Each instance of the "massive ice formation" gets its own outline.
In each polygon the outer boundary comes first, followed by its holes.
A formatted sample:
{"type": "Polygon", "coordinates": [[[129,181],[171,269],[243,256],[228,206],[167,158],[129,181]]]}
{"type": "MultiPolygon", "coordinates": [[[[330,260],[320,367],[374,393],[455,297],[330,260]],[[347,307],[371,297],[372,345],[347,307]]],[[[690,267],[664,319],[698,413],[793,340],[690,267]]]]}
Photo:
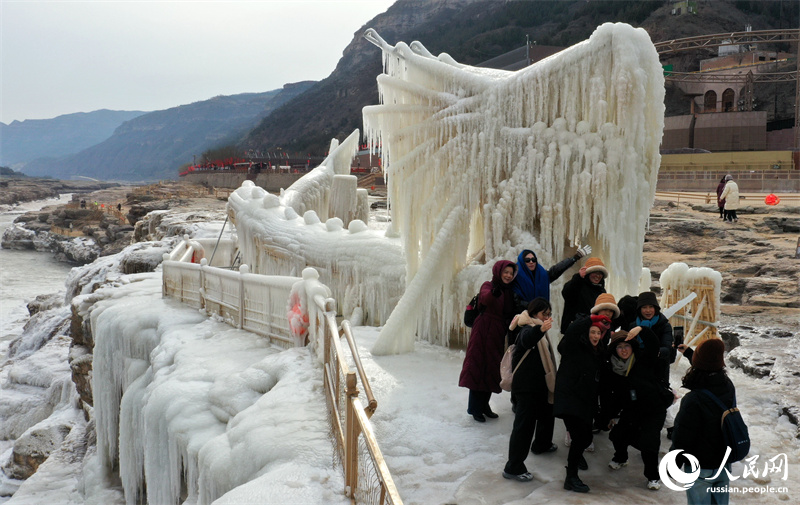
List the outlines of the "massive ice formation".
{"type": "Polygon", "coordinates": [[[421,334],[446,333],[458,324],[464,294],[453,291],[455,277],[481,250],[486,263],[502,258],[514,259],[521,248],[537,245],[552,259],[562,257],[568,247],[589,243],[610,269],[607,287],[617,295],[637,291],[642,264],[642,249],[646,222],[654,196],[663,126],[664,79],[658,57],[646,31],[623,24],[603,24],[585,41],[515,73],[460,65],[445,53],[435,58],[420,43],[389,45],[370,29],[364,36],[383,50],[384,73],[378,77],[381,104],[364,108],[365,130],[372,144],[381,146],[395,230],[401,234],[407,267],[407,289],[372,351],[378,353],[402,352],[412,348],[415,330],[421,334]]]}
{"type": "Polygon", "coordinates": [[[384,73],[378,77],[381,104],[364,108],[364,126],[373,146],[380,145],[387,177],[393,227],[387,235],[369,229],[356,219],[344,230],[339,219],[331,216],[331,188],[334,176],[346,174],[358,140],[356,131],[340,147],[335,140],[325,162],[277,197],[247,182],[229,197],[229,212],[237,227],[243,259],[254,273],[296,275],[308,265],[319,269],[322,282],[330,286],[345,316],[361,306],[369,323],[386,324],[372,352],[393,353],[412,350],[415,336],[446,345],[452,335],[463,332],[462,309],[482,281],[489,279],[489,267],[496,259],[514,259],[522,248],[534,248],[545,265],[552,265],[579,244],[590,244],[611,271],[606,287],[617,296],[638,292],[642,265],[642,249],[646,222],[654,196],[663,123],[663,77],[657,54],[645,31],[622,24],[604,24],[588,40],[517,72],[461,66],[446,54],[434,58],[420,43],[389,45],[370,29],[365,36],[384,50],[384,73]]]}
{"type": "Polygon", "coordinates": [[[399,240],[382,231],[372,230],[361,220],[352,220],[345,228],[341,219],[330,215],[331,188],[335,176],[349,173],[351,160],[358,146],[359,134],[357,130],[340,145],[335,139],[331,144],[330,154],[322,164],[298,180],[278,197],[268,193],[248,180],[230,196],[228,204],[229,214],[236,226],[242,263],[249,265],[253,273],[269,275],[298,275],[307,267],[314,267],[320,274],[320,281],[330,287],[342,313],[348,317],[359,306],[365,314],[367,323],[379,325],[385,322],[403,292],[405,272],[403,256],[399,240]]]}

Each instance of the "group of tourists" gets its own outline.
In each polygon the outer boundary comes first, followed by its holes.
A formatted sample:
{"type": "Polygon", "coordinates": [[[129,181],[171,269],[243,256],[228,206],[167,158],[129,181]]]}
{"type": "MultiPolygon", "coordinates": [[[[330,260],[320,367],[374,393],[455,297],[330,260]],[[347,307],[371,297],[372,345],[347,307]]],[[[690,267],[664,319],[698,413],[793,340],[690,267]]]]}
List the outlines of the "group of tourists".
{"type": "MultiPolygon", "coordinates": [[[[604,288],[609,272],[600,258],[589,257],[582,268],[563,287],[564,308],[561,320],[562,337],[555,350],[547,332],[554,326],[549,285],[583,257],[592,253],[588,245],[546,271],[532,250],[523,250],[515,263],[503,259],[493,265],[492,280],[482,284],[478,298],[479,313],[473,325],[458,385],[469,389],[468,413],[479,424],[498,417],[489,404],[492,393],[501,393],[500,363],[507,345],[513,344],[511,400],[515,415],[503,478],[524,482],[534,480],[525,463],[529,453],[543,455],[557,451],[558,447],[553,441],[555,418],[563,420],[567,433],[565,444],[569,446],[564,489],[584,493],[590,490],[577,473],[589,469],[583,451],[594,450],[593,435],[606,430],[615,450],[607,466],[614,472],[628,465],[630,446],[640,451],[648,490],[660,490],[658,457],[667,410],[677,398],[669,383],[669,366],[682,351],[692,363],[682,385],[688,389],[711,388],[727,402],[734,388],[724,371],[722,340],[715,339],[704,342],[695,351],[673,343],[673,329],[661,310],[656,295],[650,291],[622,298],[619,303],[604,288]],[[556,349],[561,357],[556,370],[556,349]]],[[[705,422],[717,411],[703,397],[689,394],[668,433],[675,447],[708,455],[699,459],[703,469],[717,468],[721,463],[719,423],[705,422]]]]}
{"type": "Polygon", "coordinates": [[[740,198],[738,185],[733,179],[732,175],[728,174],[721,179],[716,189],[718,207],[720,214],[720,218],[727,222],[738,222],[737,211],[740,206],[740,198]]]}

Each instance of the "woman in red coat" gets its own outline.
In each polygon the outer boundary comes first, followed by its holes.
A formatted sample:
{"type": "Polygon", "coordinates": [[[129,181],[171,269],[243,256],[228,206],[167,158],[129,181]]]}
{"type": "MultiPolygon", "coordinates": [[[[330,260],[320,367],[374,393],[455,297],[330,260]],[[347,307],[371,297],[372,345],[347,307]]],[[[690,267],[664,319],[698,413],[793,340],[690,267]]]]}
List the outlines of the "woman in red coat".
{"type": "Polygon", "coordinates": [[[493,278],[482,285],[479,293],[478,304],[480,312],[473,324],[458,385],[470,389],[468,411],[477,422],[485,422],[486,417],[495,418],[499,416],[490,409],[489,402],[492,393],[500,393],[500,363],[503,357],[505,336],[510,323],[516,313],[516,309],[511,284],[516,274],[516,266],[512,261],[500,260],[492,268],[493,278]]]}

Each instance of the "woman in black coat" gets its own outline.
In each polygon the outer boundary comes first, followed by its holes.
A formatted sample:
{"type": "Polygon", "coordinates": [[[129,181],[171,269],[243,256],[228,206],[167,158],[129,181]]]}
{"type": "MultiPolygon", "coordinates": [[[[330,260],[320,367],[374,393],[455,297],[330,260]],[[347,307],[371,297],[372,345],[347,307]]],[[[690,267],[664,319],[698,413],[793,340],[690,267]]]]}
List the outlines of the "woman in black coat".
{"type": "Polygon", "coordinates": [[[546,333],[552,327],[551,308],[550,303],[545,299],[540,297],[531,301],[526,310],[512,322],[511,326],[520,325],[521,329],[517,337],[512,362],[514,372],[511,390],[516,399],[515,419],[509,443],[509,457],[503,472],[505,478],[518,480],[524,482],[532,480],[532,475],[528,472],[524,463],[529,451],[535,454],[541,454],[555,451],[558,447],[552,443],[554,420],[551,393],[547,385],[544,359],[548,360],[548,370],[555,371],[553,351],[546,333]]]}
{"type": "Polygon", "coordinates": [[[674,360],[673,351],[673,329],[667,318],[662,314],[656,296],[653,292],[648,292],[639,293],[637,301],[637,317],[631,327],[638,326],[651,329],[659,341],[658,360],[656,364],[660,371],[660,375],[667,385],[669,384],[669,366],[674,360]]]}
{"type": "Polygon", "coordinates": [[[562,332],[566,331],[570,324],[580,316],[588,315],[595,304],[597,297],[605,292],[605,280],[608,276],[608,271],[600,258],[587,258],[585,265],[563,286],[562,294],[564,305],[560,327],[562,332]]]}
{"type": "Polygon", "coordinates": [[[564,485],[565,489],[580,492],[589,492],[589,487],[578,478],[578,469],[589,469],[582,452],[592,443],[592,425],[597,406],[599,371],[605,357],[605,348],[603,338],[610,327],[611,322],[608,317],[600,315],[592,315],[573,322],[567,329],[558,347],[561,359],[556,378],[554,410],[555,417],[562,418],[571,437],[571,443],[567,459],[567,474],[564,485]]]}
{"type": "Polygon", "coordinates": [[[611,429],[609,436],[615,450],[614,456],[608,466],[614,471],[628,465],[628,447],[632,446],[641,452],[648,489],[656,490],[660,488],[658,461],[661,437],[660,433],[666,417],[666,411],[673,399],[673,394],[662,382],[657,370],[659,343],[652,330],[635,327],[630,332],[622,331],[613,334],[609,346],[608,359],[604,364],[600,380],[600,409],[599,422],[611,429]]]}
{"type": "MultiPolygon", "coordinates": [[[[675,419],[671,450],[680,449],[697,458],[700,468],[700,474],[691,488],[687,490],[687,500],[690,505],[704,503],[728,503],[728,493],[719,491],[727,488],[729,481],[728,472],[718,470],[725,460],[728,447],[724,440],[721,427],[722,409],[701,390],[706,390],[717,397],[728,409],[735,404],[735,387],[725,372],[724,353],[724,344],[721,339],[713,338],[702,342],[692,354],[690,349],[682,344],[679,348],[692,364],[683,379],[681,386],[690,390],[681,400],[680,409],[675,419]],[[711,478],[719,472],[715,479],[711,478]]],[[[726,469],[730,471],[730,463],[726,463],[726,469]]]]}

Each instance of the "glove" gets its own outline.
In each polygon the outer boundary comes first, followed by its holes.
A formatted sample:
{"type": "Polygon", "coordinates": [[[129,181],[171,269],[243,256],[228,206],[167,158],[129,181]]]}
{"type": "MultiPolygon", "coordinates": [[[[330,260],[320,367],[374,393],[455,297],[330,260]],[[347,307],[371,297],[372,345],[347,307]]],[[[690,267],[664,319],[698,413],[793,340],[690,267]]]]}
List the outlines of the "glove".
{"type": "Polygon", "coordinates": [[[592,253],[592,248],[590,245],[586,245],[584,246],[583,246],[577,250],[575,255],[576,259],[579,259],[585,256],[587,256],[592,253]]]}

